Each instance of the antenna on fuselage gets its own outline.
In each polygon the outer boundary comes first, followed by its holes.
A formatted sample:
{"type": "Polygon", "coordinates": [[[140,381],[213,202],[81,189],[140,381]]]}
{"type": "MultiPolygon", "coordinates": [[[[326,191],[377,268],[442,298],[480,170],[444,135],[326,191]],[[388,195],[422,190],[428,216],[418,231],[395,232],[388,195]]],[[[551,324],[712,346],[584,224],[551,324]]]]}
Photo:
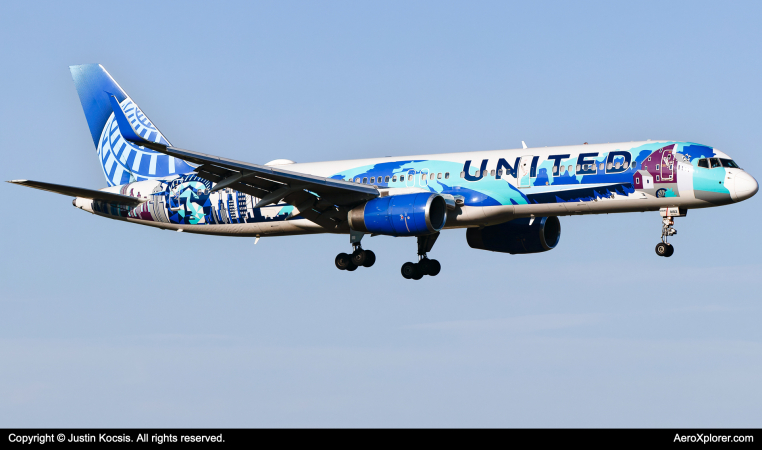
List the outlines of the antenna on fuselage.
{"type": "Polygon", "coordinates": [[[523,149],[527,149],[528,148],[524,141],[522,141],[522,145],[523,149]]]}

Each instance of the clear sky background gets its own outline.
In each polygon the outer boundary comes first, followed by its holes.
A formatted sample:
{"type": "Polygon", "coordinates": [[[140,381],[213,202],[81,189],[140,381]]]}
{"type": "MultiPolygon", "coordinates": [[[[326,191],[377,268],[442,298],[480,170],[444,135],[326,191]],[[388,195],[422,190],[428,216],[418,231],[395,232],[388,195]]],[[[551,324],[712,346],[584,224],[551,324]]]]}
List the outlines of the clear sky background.
{"type": "MultiPolygon", "coordinates": [[[[431,254],[444,265],[440,275],[416,282],[402,279],[399,266],[416,257],[414,238],[368,237],[363,243],[378,254],[375,267],[348,273],[334,268],[334,255],[350,249],[347,236],[264,238],[255,247],[253,239],[180,234],[104,219],[73,208],[70,198],[2,183],[0,193],[6,204],[0,231],[0,426],[163,426],[196,427],[343,426],[652,427],[759,426],[762,418],[762,372],[760,195],[740,204],[694,211],[676,221],[675,256],[661,259],[653,252],[661,232],[658,212],[562,218],[562,239],[555,251],[534,255],[497,254],[468,248],[464,229],[444,232],[431,254]]],[[[101,62],[175,146],[258,163],[284,157],[300,162],[394,155],[518,148],[522,139],[531,147],[655,139],[691,140],[722,149],[759,180],[762,176],[761,129],[762,31],[760,2],[383,2],[4,2],[0,8],[0,180],[31,179],[95,188],[106,187],[68,65],[101,62]]]]}

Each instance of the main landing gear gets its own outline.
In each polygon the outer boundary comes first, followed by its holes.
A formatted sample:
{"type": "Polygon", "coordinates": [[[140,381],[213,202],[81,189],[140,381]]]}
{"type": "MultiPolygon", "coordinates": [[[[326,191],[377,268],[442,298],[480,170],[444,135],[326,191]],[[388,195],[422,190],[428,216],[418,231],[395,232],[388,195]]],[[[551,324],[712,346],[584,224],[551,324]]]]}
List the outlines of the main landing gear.
{"type": "Polygon", "coordinates": [[[375,263],[376,259],[374,252],[362,249],[360,242],[364,234],[352,231],[350,234],[350,241],[353,247],[353,251],[351,254],[343,253],[338,254],[335,259],[335,265],[340,270],[354,271],[359,267],[370,267],[375,263]]]}
{"type": "Polygon", "coordinates": [[[439,232],[431,235],[418,237],[418,263],[408,262],[402,265],[401,272],[402,276],[407,279],[420,280],[424,275],[435,276],[441,271],[441,264],[436,260],[427,258],[427,254],[432,248],[439,235],[439,232]]]}
{"type": "Polygon", "coordinates": [[[673,217],[681,215],[679,210],[675,208],[662,208],[662,229],[661,241],[655,248],[656,253],[658,256],[669,257],[673,255],[674,251],[674,247],[667,242],[667,238],[676,234],[678,232],[673,228],[674,222],[673,217]]]}

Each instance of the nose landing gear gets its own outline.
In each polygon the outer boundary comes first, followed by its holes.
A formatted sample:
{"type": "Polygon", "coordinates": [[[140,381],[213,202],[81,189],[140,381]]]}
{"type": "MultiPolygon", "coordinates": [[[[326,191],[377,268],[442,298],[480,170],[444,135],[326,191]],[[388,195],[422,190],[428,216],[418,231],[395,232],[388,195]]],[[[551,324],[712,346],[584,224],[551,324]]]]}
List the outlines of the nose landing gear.
{"type": "Polygon", "coordinates": [[[677,208],[672,207],[668,208],[661,208],[660,212],[663,218],[662,221],[662,229],[661,242],[655,248],[656,253],[658,256],[669,257],[673,255],[674,251],[674,247],[667,242],[668,237],[676,234],[678,232],[673,228],[674,222],[673,217],[685,216],[688,213],[685,210],[681,211],[677,208]]]}
{"type": "Polygon", "coordinates": [[[418,255],[419,259],[418,263],[408,262],[402,265],[401,272],[402,276],[407,279],[420,280],[424,275],[435,276],[441,271],[441,265],[438,261],[427,257],[427,252],[431,251],[434,244],[439,235],[439,232],[431,235],[418,237],[418,255]]]}

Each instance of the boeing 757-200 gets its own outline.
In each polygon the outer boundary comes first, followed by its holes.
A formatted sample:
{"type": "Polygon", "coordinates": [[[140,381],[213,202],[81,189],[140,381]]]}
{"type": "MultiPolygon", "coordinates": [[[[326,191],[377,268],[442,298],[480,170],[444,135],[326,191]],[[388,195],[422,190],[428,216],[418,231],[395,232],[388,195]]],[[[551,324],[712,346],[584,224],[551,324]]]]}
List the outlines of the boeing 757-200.
{"type": "Polygon", "coordinates": [[[471,248],[514,254],[545,252],[558,246],[561,230],[558,216],[629,212],[660,211],[662,232],[655,253],[667,258],[675,251],[667,239],[676,233],[673,218],[685,216],[690,209],[720,206],[749,199],[758,191],[758,183],[726,154],[710,146],[681,141],[655,140],[636,142],[519,149],[374,158],[298,164],[284,158],[259,165],[174,147],[100,64],[71,66],[70,69],[109,188],[96,190],[18,179],[12,183],[72,196],[75,207],[103,217],[182,232],[232,236],[260,237],[318,233],[349,234],[353,252],[336,255],[336,268],[350,271],[374,265],[376,254],[361,247],[364,234],[417,238],[417,262],[406,262],[401,269],[403,277],[416,280],[440,273],[440,263],[426,256],[444,229],[467,228],[467,241],[471,248]]]}

